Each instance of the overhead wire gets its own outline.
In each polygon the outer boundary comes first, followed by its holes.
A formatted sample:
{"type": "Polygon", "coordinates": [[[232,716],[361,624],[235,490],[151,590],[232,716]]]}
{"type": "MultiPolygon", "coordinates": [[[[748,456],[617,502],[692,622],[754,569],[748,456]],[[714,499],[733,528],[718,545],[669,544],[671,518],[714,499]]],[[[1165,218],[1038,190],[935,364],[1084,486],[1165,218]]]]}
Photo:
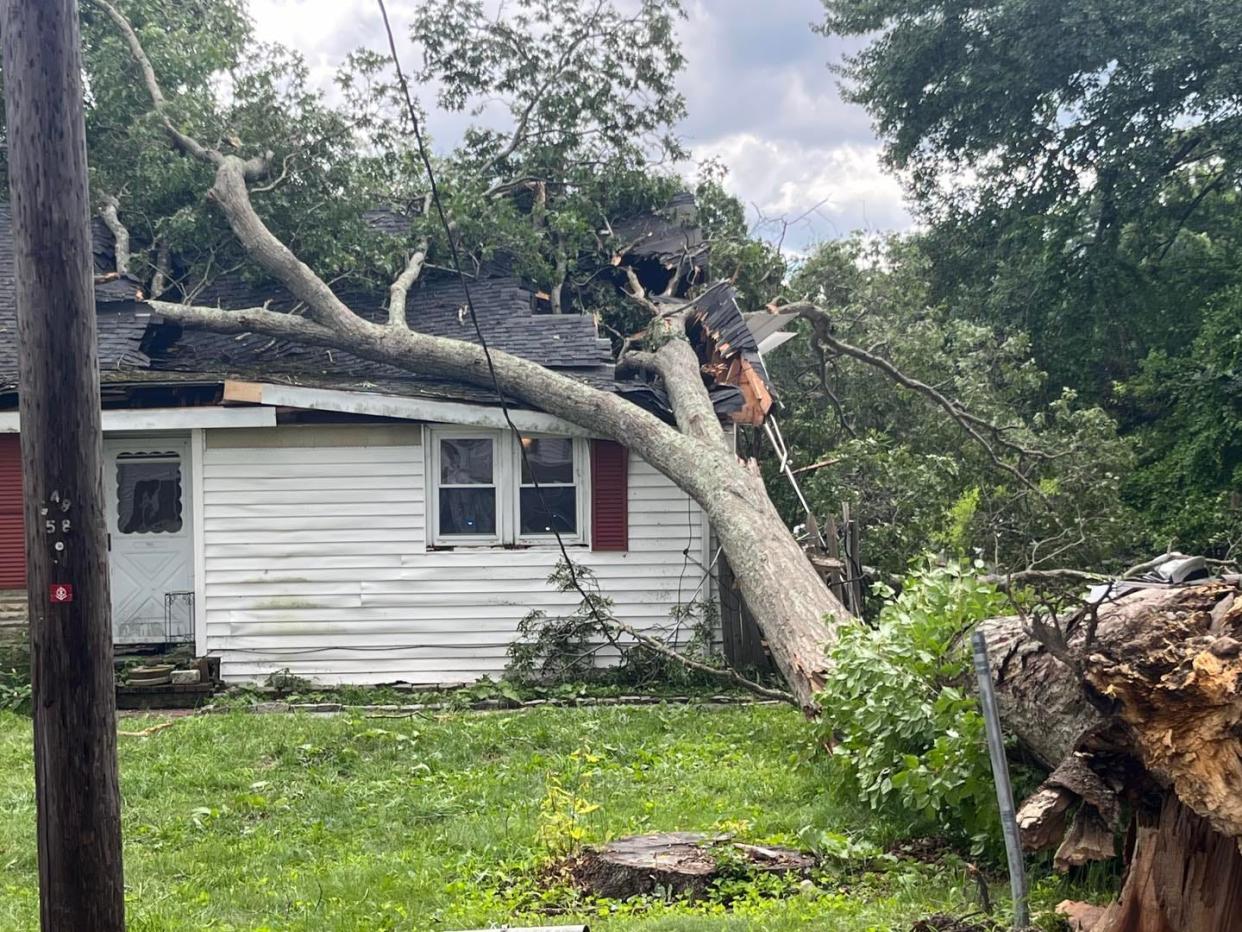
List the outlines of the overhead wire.
{"type": "MultiPolygon", "coordinates": [[[[603,635],[619,649],[613,629],[617,627],[639,643],[691,667],[729,679],[755,692],[791,701],[789,694],[774,690],[748,679],[733,669],[715,667],[681,655],[676,649],[676,644],[671,646],[615,619],[608,623],[600,614],[596,598],[587,592],[580,581],[578,568],[570,556],[528,457],[521,432],[512,419],[507,401],[488,345],[477,315],[466,276],[462,269],[458,247],[441,198],[432,163],[422,134],[420,121],[400,60],[384,0],[377,0],[387,37],[393,64],[411,123],[419,157],[427,174],[431,198],[447,240],[454,270],[462,287],[466,309],[485,359],[492,384],[507,427],[517,440],[522,462],[531,479],[543,512],[552,519],[549,524],[566,567],[571,586],[580,596],[603,635]]],[[[688,546],[684,556],[690,560],[688,546]]]]}
{"type": "Polygon", "coordinates": [[[448,243],[454,269],[462,287],[466,308],[476,336],[486,361],[489,374],[506,425],[516,439],[523,466],[530,477],[543,513],[550,518],[549,524],[566,567],[570,583],[580,596],[598,626],[609,637],[610,626],[600,615],[595,599],[584,588],[579,578],[578,568],[570,555],[528,456],[521,432],[512,419],[505,395],[501,387],[492,356],[475,308],[467,279],[462,269],[457,242],[443,205],[431,160],[424,140],[418,115],[400,60],[384,0],[377,0],[386,32],[393,64],[408,112],[420,159],[427,174],[432,200],[448,243]]]}

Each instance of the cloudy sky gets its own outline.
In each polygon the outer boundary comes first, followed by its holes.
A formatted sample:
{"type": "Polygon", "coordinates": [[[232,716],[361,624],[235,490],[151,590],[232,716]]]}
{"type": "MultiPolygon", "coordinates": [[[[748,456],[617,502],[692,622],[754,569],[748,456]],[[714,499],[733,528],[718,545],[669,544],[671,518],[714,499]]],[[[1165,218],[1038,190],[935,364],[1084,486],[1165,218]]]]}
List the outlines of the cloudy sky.
{"type": "MultiPolygon", "coordinates": [[[[798,220],[788,231],[785,243],[795,250],[857,230],[880,231],[908,229],[910,222],[898,183],[879,167],[879,146],[863,109],[842,101],[827,63],[839,60],[847,46],[812,32],[809,25],[822,15],[821,0],[686,0],[688,19],[681,27],[687,65],[680,82],[690,113],[679,130],[697,159],[719,156],[730,169],[728,184],[751,208],[753,215],[798,220]]],[[[318,80],[328,87],[335,68],[349,50],[361,46],[382,49],[386,41],[372,0],[250,0],[261,37],[301,50],[318,80]]],[[[394,27],[407,21],[415,0],[388,0],[394,27]]],[[[443,143],[454,133],[451,121],[431,117],[432,131],[443,143]]],[[[414,62],[414,49],[406,47],[407,62],[414,62]]]]}

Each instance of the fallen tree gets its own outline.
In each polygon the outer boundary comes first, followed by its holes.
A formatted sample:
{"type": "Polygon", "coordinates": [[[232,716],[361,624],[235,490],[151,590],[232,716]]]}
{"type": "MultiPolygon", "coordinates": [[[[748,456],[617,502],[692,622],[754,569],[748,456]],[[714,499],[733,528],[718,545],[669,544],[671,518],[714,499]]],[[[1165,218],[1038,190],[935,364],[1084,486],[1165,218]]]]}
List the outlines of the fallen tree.
{"type": "Polygon", "coordinates": [[[1234,578],[1179,588],[1145,588],[1082,609],[1066,618],[1016,616],[985,622],[1003,720],[1025,749],[1052,773],[1018,812],[1025,846],[1030,851],[1056,848],[1056,864],[1061,869],[1115,857],[1115,834],[1124,829],[1127,877],[1118,901],[1088,927],[1095,932],[1222,932],[1242,926],[1242,696],[1238,690],[1242,667],[1242,591],[1234,578]]]}
{"type": "MultiPolygon", "coordinates": [[[[1131,812],[1129,881],[1101,930],[1223,929],[1231,927],[1241,900],[1236,839],[1242,832],[1242,810],[1230,791],[1242,784],[1237,733],[1239,724],[1237,627],[1242,617],[1229,584],[1213,584],[1178,590],[1149,590],[1088,609],[1063,623],[1041,617],[1000,618],[986,626],[1005,723],[1053,775],[1022,811],[1028,837],[1036,848],[1058,844],[1058,861],[1067,866],[1111,855],[1113,834],[1126,810],[1131,812]]],[[[239,155],[199,141],[177,126],[139,38],[122,13],[106,0],[94,0],[114,22],[139,67],[158,125],[174,149],[214,174],[208,194],[248,256],[301,302],[305,316],[256,307],[235,311],[151,299],[149,307],[173,322],[222,333],[255,333],[338,350],[410,370],[497,388],[502,394],[626,445],[679,485],[706,511],[773,656],[799,706],[812,713],[836,627],[850,620],[784,525],[758,476],[730,450],[706,388],[692,300],[653,300],[633,286],[628,297],[648,314],[647,338],[618,363],[659,377],[678,425],[674,428],[628,401],[508,354],[408,329],[402,302],[426,262],[427,248],[421,242],[392,284],[388,321],[376,322],[358,315],[266,224],[251,202],[252,191],[280,183],[269,154],[239,155]]],[[[939,406],[1008,473],[1041,494],[1021,464],[1050,455],[1007,438],[1011,427],[974,416],[958,403],[871,353],[837,341],[822,309],[802,303],[786,308],[810,321],[819,339],[939,406]]]]}
{"type": "MultiPolygon", "coordinates": [[[[833,621],[851,617],[822,582],[771,502],[760,477],[731,451],[705,386],[698,357],[688,335],[690,302],[679,308],[658,307],[636,293],[633,298],[656,312],[663,340],[622,363],[659,373],[675,414],[677,429],[614,393],[605,392],[521,358],[464,341],[424,334],[407,327],[403,307],[390,306],[388,322],[375,323],[357,314],[267,226],[254,207],[250,190],[273,173],[272,157],[264,153],[244,158],[203,143],[176,127],[154,69],[135,30],[117,7],[105,0],[95,0],[117,26],[139,68],[160,127],[175,151],[212,168],[215,177],[206,197],[220,210],[246,254],[306,307],[306,316],[277,312],[264,307],[230,310],[155,300],[147,301],[154,312],[181,325],[229,334],[256,333],[346,351],[362,358],[487,387],[496,386],[509,399],[538,408],[628,447],[680,486],[707,514],[745,598],[762,625],[769,650],[798,705],[811,715],[826,663],[825,647],[832,641],[833,621]]],[[[407,293],[424,251],[420,249],[395,283],[398,300],[407,293]]]]}
{"type": "MultiPolygon", "coordinates": [[[[230,334],[252,333],[324,347],[431,376],[440,376],[498,390],[507,399],[538,408],[628,447],[676,483],[705,510],[746,602],[763,632],[766,645],[798,706],[815,715],[815,695],[822,685],[835,626],[852,618],[825,585],[773,505],[758,473],[734,453],[705,385],[726,367],[712,354],[727,337],[712,332],[699,301],[733,300],[727,285],[709,288],[696,298],[687,293],[701,270],[684,251],[670,257],[669,280],[649,296],[639,276],[628,266],[624,298],[645,320],[642,332],[626,340],[617,363],[618,371],[640,372],[658,381],[675,416],[676,428],[623,398],[559,374],[527,360],[465,341],[419,333],[408,326],[404,305],[410,290],[428,266],[429,242],[425,235],[415,244],[390,286],[387,320],[375,321],[357,313],[275,233],[255,208],[252,196],[287,183],[289,163],[226,134],[223,143],[208,144],[180,127],[138,33],[114,2],[93,0],[114,25],[136,66],[151,102],[153,122],[174,151],[213,173],[206,199],[221,213],[245,255],[297,299],[305,313],[282,313],[264,306],[233,310],[153,299],[146,303],[161,316],[182,326],[230,334]]],[[[1021,463],[1044,456],[1009,439],[1008,428],[974,416],[965,407],[869,353],[865,361],[943,409],[1000,464],[999,450],[1013,454],[1017,464],[1004,462],[1004,469],[1028,483],[1021,463]]],[[[488,196],[505,197],[534,185],[538,215],[549,182],[523,178],[488,185],[488,196]]],[[[528,108],[542,106],[538,86],[502,152],[508,158],[526,142],[528,108]]],[[[811,321],[821,339],[831,340],[828,314],[814,305],[801,303],[788,309],[811,321]]],[[[406,128],[417,128],[417,112],[398,72],[407,112],[406,128]]],[[[105,200],[106,221],[110,229],[124,230],[113,200],[105,200]]],[[[442,203],[427,189],[420,197],[423,213],[442,211],[442,203]]],[[[446,240],[455,255],[454,219],[445,218],[446,240]]],[[[583,37],[600,24],[588,20],[583,37]]]]}

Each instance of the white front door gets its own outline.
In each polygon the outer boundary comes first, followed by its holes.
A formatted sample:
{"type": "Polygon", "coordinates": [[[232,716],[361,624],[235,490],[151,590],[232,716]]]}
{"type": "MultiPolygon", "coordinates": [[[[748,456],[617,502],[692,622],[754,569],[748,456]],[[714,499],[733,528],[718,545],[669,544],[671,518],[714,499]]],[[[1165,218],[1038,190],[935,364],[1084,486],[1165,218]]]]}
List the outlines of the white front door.
{"type": "Polygon", "coordinates": [[[136,439],[104,438],[104,480],[110,550],[110,572],[114,642],[118,644],[150,643],[192,638],[192,608],[193,562],[190,491],[189,438],[154,436],[136,439]]]}

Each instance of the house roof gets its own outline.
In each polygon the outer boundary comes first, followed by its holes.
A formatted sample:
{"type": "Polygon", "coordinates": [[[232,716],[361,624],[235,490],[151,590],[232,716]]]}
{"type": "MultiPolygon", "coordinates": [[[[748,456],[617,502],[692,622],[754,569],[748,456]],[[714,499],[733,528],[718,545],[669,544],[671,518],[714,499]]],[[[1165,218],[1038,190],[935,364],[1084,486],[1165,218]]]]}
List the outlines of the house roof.
{"type": "MultiPolygon", "coordinates": [[[[494,391],[468,384],[412,374],[405,369],[365,360],[345,352],[252,334],[233,336],[170,327],[163,331],[167,338],[147,341],[151,372],[186,373],[223,373],[230,377],[259,378],[326,387],[362,387],[391,393],[495,401],[494,391]]],[[[472,302],[489,347],[517,355],[602,388],[613,386],[613,364],[608,340],[599,338],[593,319],[580,315],[535,314],[534,294],[513,277],[474,280],[470,285],[472,302]]],[[[407,304],[408,326],[419,332],[477,343],[477,337],[464,307],[461,285],[456,279],[429,279],[411,290],[407,304]]],[[[273,310],[295,310],[298,304],[284,291],[260,288],[235,279],[214,283],[195,297],[195,304],[234,309],[266,304],[273,310]]],[[[351,309],[368,320],[381,321],[387,314],[374,292],[341,290],[340,295],[351,309]]]]}
{"type": "MultiPolygon", "coordinates": [[[[97,280],[96,289],[99,366],[104,383],[184,381],[193,376],[208,380],[231,378],[258,379],[328,387],[356,388],[476,401],[495,401],[494,392],[464,383],[415,375],[405,370],[365,360],[346,353],[248,334],[234,336],[187,330],[153,315],[136,300],[139,284],[126,278],[97,280]]],[[[592,317],[536,313],[534,293],[512,277],[478,279],[470,284],[473,303],[489,347],[518,355],[605,389],[613,387],[613,365],[608,341],[599,337],[592,317]]],[[[463,309],[462,287],[456,279],[438,278],[419,283],[410,293],[406,312],[412,330],[477,342],[473,327],[463,309]]],[[[18,381],[15,287],[9,205],[0,202],[0,393],[13,393],[18,381]]],[[[197,304],[233,309],[266,304],[275,310],[294,310],[297,304],[286,292],[233,277],[213,282],[194,297],[197,304]]],[[[357,288],[340,295],[353,310],[370,320],[381,320],[385,314],[380,293],[357,288]]],[[[111,236],[101,223],[93,224],[96,276],[102,279],[113,265],[111,236]]]]}
{"type": "MultiPolygon", "coordinates": [[[[114,264],[111,233],[100,222],[93,223],[95,249],[98,353],[102,382],[124,396],[132,385],[214,385],[231,379],[490,403],[497,401],[491,388],[415,373],[329,348],[308,346],[255,334],[225,335],[187,329],[153,314],[138,300],[139,282],[107,275],[114,264]]],[[[659,386],[637,379],[618,383],[609,341],[600,337],[592,316],[543,313],[533,290],[498,267],[470,281],[471,298],[489,347],[524,358],[604,390],[617,391],[668,419],[670,407],[659,386]]],[[[740,314],[731,286],[720,282],[695,300],[692,315],[702,324],[706,368],[717,377],[712,396],[720,414],[748,423],[761,421],[770,403],[770,387],[754,338],[740,314]]],[[[421,279],[408,295],[407,318],[411,330],[478,343],[458,278],[440,274],[421,279]]],[[[0,202],[0,395],[13,395],[17,385],[16,308],[9,206],[0,202]]],[[[213,281],[193,295],[194,304],[231,309],[260,306],[283,312],[299,312],[299,305],[286,291],[233,275],[213,281]]],[[[385,293],[349,284],[337,293],[360,316],[378,322],[386,318],[385,293]]]]}
{"type": "Polygon", "coordinates": [[[617,222],[611,231],[620,245],[621,256],[675,260],[685,254],[701,254],[705,248],[705,240],[697,219],[697,211],[694,195],[689,192],[682,192],[674,196],[661,213],[645,213],[617,222]]]}
{"type": "MultiPolygon", "coordinates": [[[[148,326],[149,314],[135,301],[136,283],[127,279],[113,279],[96,287],[99,366],[102,371],[112,371],[144,366],[149,361],[142,349],[142,342],[148,326]]],[[[14,263],[11,230],[11,215],[8,203],[0,202],[0,392],[11,392],[17,385],[18,365],[14,263]]],[[[106,240],[107,231],[99,224],[94,227],[96,272],[102,274],[108,271],[111,260],[111,246],[106,240]]]]}

